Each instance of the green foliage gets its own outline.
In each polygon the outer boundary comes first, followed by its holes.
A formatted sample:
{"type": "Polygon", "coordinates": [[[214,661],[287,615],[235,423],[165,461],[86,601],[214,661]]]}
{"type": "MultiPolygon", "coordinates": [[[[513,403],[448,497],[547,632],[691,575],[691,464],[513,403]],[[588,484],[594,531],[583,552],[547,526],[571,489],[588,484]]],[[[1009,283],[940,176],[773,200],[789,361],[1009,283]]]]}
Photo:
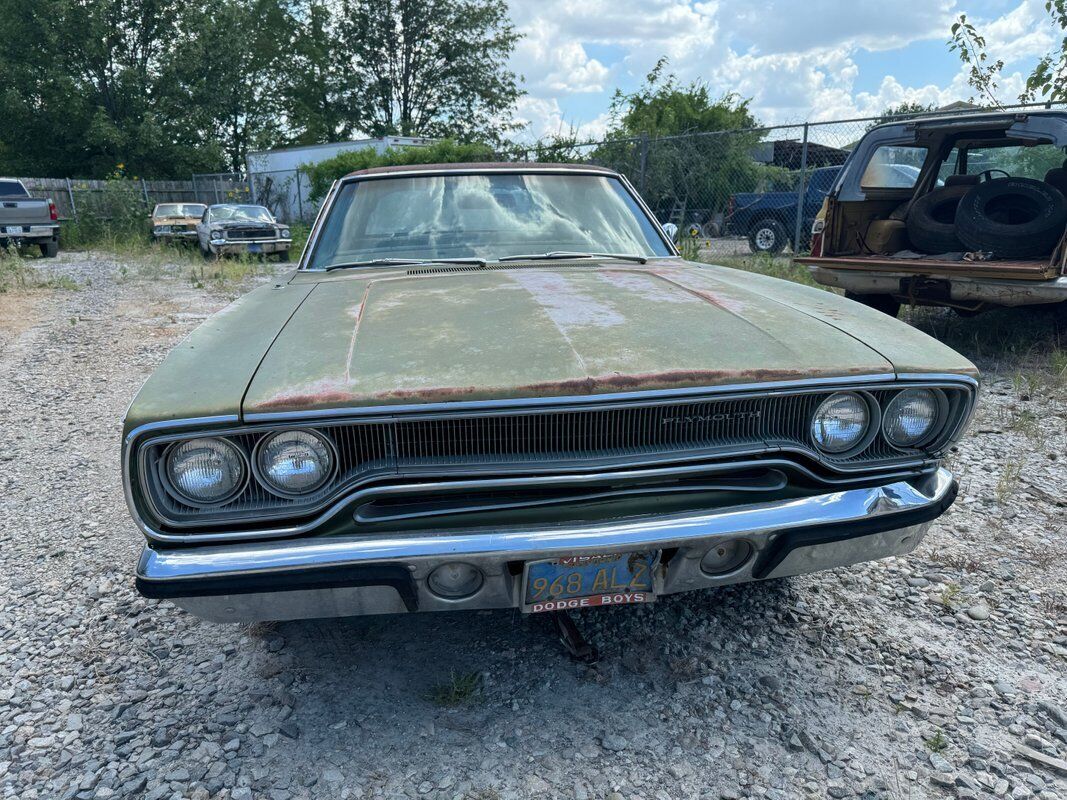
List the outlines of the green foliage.
{"type": "Polygon", "coordinates": [[[658,137],[696,132],[735,130],[758,127],[759,123],[749,110],[749,101],[734,94],[726,94],[716,99],[712,97],[706,84],[698,80],[686,85],[679,85],[677,77],[667,71],[668,59],[662,56],[648,75],[645,82],[636,92],[625,94],[617,90],[612,101],[611,110],[612,124],[609,132],[612,137],[643,135],[658,137]]]}
{"type": "MultiPolygon", "coordinates": [[[[1018,99],[1025,103],[1043,101],[1057,102],[1067,100],[1067,15],[1067,0],[1047,0],[1044,5],[1049,27],[1055,31],[1056,44],[1040,58],[1026,79],[1025,86],[1018,99]]],[[[961,14],[952,26],[948,43],[950,51],[958,53],[961,60],[968,68],[968,82],[976,91],[980,99],[995,106],[1001,106],[997,93],[1004,65],[1004,59],[991,59],[988,53],[986,40],[965,15],[961,14]]]]}
{"type": "Polygon", "coordinates": [[[612,104],[612,122],[607,139],[592,152],[591,161],[611,167],[632,177],[645,175],[639,190],[661,221],[672,221],[684,227],[695,216],[701,221],[724,209],[731,194],[755,190],[768,180],[780,177],[783,170],[758,163],[752,156],[764,136],[745,99],[730,93],[714,99],[705,83],[679,84],[675,76],[667,72],[667,59],[658,62],[641,87],[631,95],[617,92],[612,104]],[[699,131],[699,136],[684,135],[699,131]]]}
{"type": "Polygon", "coordinates": [[[466,163],[492,161],[496,160],[493,148],[486,143],[462,143],[449,139],[444,139],[425,146],[415,146],[399,148],[388,148],[379,153],[372,148],[363,148],[344,152],[330,159],[314,164],[302,165],[301,170],[310,180],[310,200],[316,202],[325,196],[334,180],[354,171],[384,166],[441,163],[466,163]]]}
{"type": "Polygon", "coordinates": [[[877,119],[867,125],[867,131],[884,123],[890,122],[903,117],[915,116],[925,114],[936,110],[935,104],[925,104],[914,102],[903,102],[896,105],[884,108],[877,119]]]}
{"type": "Polygon", "coordinates": [[[473,704],[480,698],[482,690],[482,682],[481,675],[477,672],[457,674],[452,671],[448,682],[433,687],[430,693],[429,699],[436,704],[443,707],[456,707],[473,704]]]}
{"type": "Polygon", "coordinates": [[[73,249],[94,246],[104,246],[117,247],[132,239],[148,242],[148,212],[141,190],[137,183],[124,179],[114,172],[103,189],[98,191],[89,191],[75,184],[74,189],[80,189],[77,219],[64,222],[61,228],[61,249],[73,249]]]}
{"type": "Polygon", "coordinates": [[[190,173],[241,169],[248,151],[287,144],[332,141],[359,133],[451,136],[465,141],[496,138],[512,127],[509,119],[520,91],[506,63],[519,37],[508,20],[505,0],[229,0],[155,0],[139,4],[125,0],[57,0],[29,5],[23,0],[0,0],[0,174],[103,177],[123,162],[132,174],[160,178],[187,178],[190,173]]]}
{"type": "Polygon", "coordinates": [[[506,0],[342,0],[337,23],[349,102],[361,129],[373,135],[449,136],[463,140],[487,139],[499,143],[500,133],[516,127],[510,123],[510,113],[522,93],[517,87],[517,76],[506,67],[519,36],[510,23],[506,0]]]}

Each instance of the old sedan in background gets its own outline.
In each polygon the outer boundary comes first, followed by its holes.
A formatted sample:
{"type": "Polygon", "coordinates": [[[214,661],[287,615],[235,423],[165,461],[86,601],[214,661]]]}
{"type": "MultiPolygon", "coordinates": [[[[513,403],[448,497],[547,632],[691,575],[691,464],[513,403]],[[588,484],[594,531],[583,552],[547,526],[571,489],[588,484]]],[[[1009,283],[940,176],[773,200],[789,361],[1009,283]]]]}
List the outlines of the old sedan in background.
{"type": "Polygon", "coordinates": [[[490,164],[385,168],[352,174],[333,186],[297,271],[243,297],[186,338],[141,390],[125,419],[123,463],[128,505],[147,542],[136,571],[139,591],[217,621],[512,607],[534,612],[653,601],[661,595],[785,576],[910,552],[955,497],[957,483],[940,459],[962,433],[975,401],[976,370],[965,358],[913,328],[832,293],[732,269],[684,261],[624,177],[585,166],[490,164]]]}
{"type": "Polygon", "coordinates": [[[216,204],[206,208],[196,229],[200,248],[205,257],[243,253],[259,255],[276,254],[281,261],[287,260],[292,240],[289,227],[276,221],[270,211],[263,206],[230,204],[216,204]]]}
{"type": "Polygon", "coordinates": [[[192,243],[197,241],[197,227],[207,207],[204,203],[160,203],[155,206],[150,217],[151,233],[154,240],[162,242],[175,242],[192,243]]]}

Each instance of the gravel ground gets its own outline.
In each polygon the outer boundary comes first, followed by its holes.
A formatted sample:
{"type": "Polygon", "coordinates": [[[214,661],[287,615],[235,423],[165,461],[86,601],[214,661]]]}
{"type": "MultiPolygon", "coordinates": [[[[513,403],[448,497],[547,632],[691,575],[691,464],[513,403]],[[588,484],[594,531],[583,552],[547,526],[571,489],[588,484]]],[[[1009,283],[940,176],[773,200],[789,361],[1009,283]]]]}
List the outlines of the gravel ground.
{"type": "MultiPolygon", "coordinates": [[[[979,415],[952,461],[962,478],[961,498],[914,555],[787,581],[667,598],[651,606],[587,611],[578,622],[606,654],[598,668],[578,667],[561,652],[546,620],[510,612],[351,619],[246,627],[213,625],[135,595],[131,576],[141,541],[125,510],[119,478],[119,420],[140,384],[181,337],[243,288],[196,287],[180,269],[140,269],[100,255],[63,254],[54,269],[80,283],[81,289],[0,294],[0,396],[7,446],[0,450],[0,785],[3,797],[34,798],[479,798],[784,798],[1067,797],[1067,539],[1064,498],[1067,419],[1064,382],[999,351],[987,354],[989,318],[950,322],[931,316],[923,324],[947,327],[988,368],[979,415]]],[[[1002,316],[1010,328],[1034,315],[1002,316]]]]}

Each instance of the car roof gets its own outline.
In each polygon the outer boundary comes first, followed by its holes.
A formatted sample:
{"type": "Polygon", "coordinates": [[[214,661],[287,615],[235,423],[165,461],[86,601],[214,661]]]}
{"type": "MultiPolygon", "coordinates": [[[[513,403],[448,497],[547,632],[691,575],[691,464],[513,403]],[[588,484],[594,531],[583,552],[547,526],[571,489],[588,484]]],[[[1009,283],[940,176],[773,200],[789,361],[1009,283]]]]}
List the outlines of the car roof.
{"type": "Polygon", "coordinates": [[[977,112],[932,113],[922,116],[902,118],[884,122],[870,129],[869,133],[885,128],[894,126],[916,124],[926,127],[947,126],[957,123],[975,121],[986,121],[993,122],[1023,116],[1058,117],[1067,117],[1067,111],[1055,109],[1037,108],[1024,108],[1024,109],[977,112]]]}
{"type": "Polygon", "coordinates": [[[570,171],[614,176],[618,176],[618,172],[602,167],[585,164],[539,162],[474,162],[472,163],[445,163],[398,165],[375,167],[351,172],[344,178],[351,178],[389,174],[417,173],[426,174],[442,174],[447,173],[464,174],[494,171],[509,172],[547,172],[570,171]]]}

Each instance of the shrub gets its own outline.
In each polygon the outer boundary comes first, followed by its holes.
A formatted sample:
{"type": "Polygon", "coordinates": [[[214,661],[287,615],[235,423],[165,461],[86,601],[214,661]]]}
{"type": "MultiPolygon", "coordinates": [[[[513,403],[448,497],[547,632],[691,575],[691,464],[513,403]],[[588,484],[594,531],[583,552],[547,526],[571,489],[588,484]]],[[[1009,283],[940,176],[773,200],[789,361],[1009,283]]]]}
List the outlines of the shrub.
{"type": "Polygon", "coordinates": [[[464,163],[494,161],[498,159],[491,145],[484,143],[461,143],[445,138],[426,146],[411,146],[400,148],[388,148],[380,153],[369,147],[344,152],[330,159],[314,164],[303,164],[300,169],[310,180],[310,200],[316,203],[326,196],[333,181],[353,171],[384,166],[441,163],[464,163]]]}

